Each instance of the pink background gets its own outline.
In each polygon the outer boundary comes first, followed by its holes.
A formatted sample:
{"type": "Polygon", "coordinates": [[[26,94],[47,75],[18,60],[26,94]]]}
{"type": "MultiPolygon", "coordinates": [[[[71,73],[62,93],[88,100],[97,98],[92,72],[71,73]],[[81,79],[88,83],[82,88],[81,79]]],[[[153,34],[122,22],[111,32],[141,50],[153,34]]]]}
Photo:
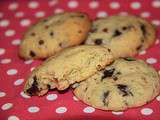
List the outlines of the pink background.
{"type": "Polygon", "coordinates": [[[157,28],[157,37],[156,41],[153,46],[145,51],[140,52],[137,57],[144,59],[148,63],[153,65],[157,70],[160,70],[160,45],[159,41],[160,33],[160,1],[144,0],[98,0],[59,0],[61,1],[53,0],[54,1],[40,0],[36,1],[24,0],[10,1],[12,0],[1,0],[0,3],[0,120],[50,120],[63,119],[68,120],[75,119],[79,120],[81,119],[85,120],[92,119],[122,120],[156,120],[160,119],[160,96],[157,96],[153,101],[148,104],[138,108],[130,109],[126,111],[122,112],[111,112],[98,110],[88,106],[75,98],[71,90],[63,93],[59,93],[56,91],[51,91],[46,95],[42,97],[33,97],[31,98],[23,94],[22,90],[28,74],[30,73],[33,68],[43,61],[37,60],[31,60],[25,61],[19,58],[17,54],[18,50],[18,46],[21,40],[25,30],[29,27],[28,26],[34,23],[40,19],[56,13],[62,12],[64,10],[72,11],[79,10],[88,13],[92,18],[109,16],[115,14],[120,14],[124,15],[128,13],[136,15],[143,17],[153,23],[157,28]]]}

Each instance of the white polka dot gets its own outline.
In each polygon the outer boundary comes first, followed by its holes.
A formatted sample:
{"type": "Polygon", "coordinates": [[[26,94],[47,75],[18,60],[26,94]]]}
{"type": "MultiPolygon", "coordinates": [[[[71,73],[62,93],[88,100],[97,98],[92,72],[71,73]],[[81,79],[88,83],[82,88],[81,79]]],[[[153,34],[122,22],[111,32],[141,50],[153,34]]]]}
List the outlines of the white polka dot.
{"type": "Polygon", "coordinates": [[[23,17],[24,15],[24,13],[20,11],[15,13],[15,17],[23,17]]]}
{"type": "Polygon", "coordinates": [[[157,59],[153,58],[148,58],[146,61],[147,63],[152,64],[156,63],[157,61],[157,59]]]}
{"type": "Polygon", "coordinates": [[[64,10],[60,8],[56,8],[54,11],[55,14],[62,13],[64,12],[64,10]]]}
{"type": "Polygon", "coordinates": [[[9,10],[16,10],[18,7],[18,3],[14,2],[16,3],[11,3],[8,7],[9,10]]]}
{"type": "Polygon", "coordinates": [[[24,79],[19,79],[15,81],[14,84],[16,86],[17,86],[21,85],[24,81],[24,79]]]}
{"type": "Polygon", "coordinates": [[[13,40],[11,44],[14,45],[18,45],[22,42],[21,41],[20,39],[17,39],[13,40]]]}
{"type": "Polygon", "coordinates": [[[77,97],[75,96],[73,96],[73,100],[75,101],[79,101],[77,97]]]}
{"type": "Polygon", "coordinates": [[[0,55],[3,55],[5,53],[5,49],[4,48],[0,48],[0,55]]]}
{"type": "Polygon", "coordinates": [[[7,20],[1,20],[0,22],[0,26],[3,27],[7,27],[9,25],[9,21],[7,20]]]}
{"type": "Polygon", "coordinates": [[[58,96],[56,95],[58,94],[51,94],[47,95],[46,99],[50,101],[56,100],[58,96]]]}
{"type": "Polygon", "coordinates": [[[97,14],[98,19],[99,18],[106,17],[107,15],[108,14],[104,11],[99,11],[97,14]]]}
{"type": "Polygon", "coordinates": [[[30,3],[29,1],[28,7],[34,9],[38,7],[39,5],[40,4],[36,1],[31,1],[30,3]]]}
{"type": "Polygon", "coordinates": [[[117,115],[122,115],[124,113],[122,112],[112,112],[112,114],[117,115]]]}
{"type": "Polygon", "coordinates": [[[11,29],[10,29],[5,32],[5,36],[10,37],[8,36],[13,36],[15,33],[15,31],[11,29]]]}
{"type": "Polygon", "coordinates": [[[16,69],[9,69],[8,71],[7,69],[7,74],[10,75],[14,75],[18,72],[17,71],[16,69]]]}
{"type": "Polygon", "coordinates": [[[2,97],[6,96],[6,93],[1,91],[0,92],[0,97],[2,97]]]}
{"type": "Polygon", "coordinates": [[[57,4],[58,2],[58,0],[50,0],[49,2],[49,6],[53,6],[57,4]]]}
{"type": "Polygon", "coordinates": [[[150,108],[144,108],[141,110],[141,114],[146,115],[151,115],[153,112],[154,111],[150,108]]]}
{"type": "Polygon", "coordinates": [[[110,4],[110,8],[114,9],[118,9],[120,6],[121,5],[117,2],[111,2],[110,4]]]}
{"type": "Polygon", "coordinates": [[[65,107],[59,107],[56,109],[56,113],[65,113],[67,110],[67,108],[65,107]]]}
{"type": "Polygon", "coordinates": [[[26,94],[22,91],[20,94],[23,98],[32,98],[26,94]]]}
{"type": "Polygon", "coordinates": [[[158,26],[160,25],[160,20],[152,20],[152,24],[158,26]]]}
{"type": "Polygon", "coordinates": [[[144,50],[140,50],[142,51],[138,51],[140,52],[137,54],[142,55],[146,54],[146,51],[144,50]]]}
{"type": "Polygon", "coordinates": [[[156,97],[157,101],[160,101],[160,95],[156,97]]]}
{"type": "Polygon", "coordinates": [[[12,108],[13,106],[13,104],[11,103],[7,103],[3,105],[2,105],[1,109],[3,110],[7,110],[12,108]]]}
{"type": "Polygon", "coordinates": [[[142,12],[140,15],[140,16],[145,18],[150,17],[150,13],[148,12],[142,12]]]}
{"type": "Polygon", "coordinates": [[[37,18],[42,17],[46,16],[45,15],[45,12],[44,11],[40,11],[35,14],[35,15],[37,18]]]}
{"type": "Polygon", "coordinates": [[[24,19],[20,21],[21,26],[26,26],[30,25],[30,22],[32,22],[28,19],[24,19]]]}
{"type": "Polygon", "coordinates": [[[140,2],[132,2],[131,4],[131,8],[134,9],[139,9],[141,6],[140,2]]]}
{"type": "Polygon", "coordinates": [[[2,64],[7,64],[11,62],[11,59],[5,58],[6,59],[1,59],[0,62],[2,64]]]}
{"type": "Polygon", "coordinates": [[[34,67],[33,67],[29,70],[32,71],[36,68],[34,67]]]}
{"type": "Polygon", "coordinates": [[[23,63],[28,64],[30,64],[34,61],[32,60],[27,60],[23,63]]]}
{"type": "Polygon", "coordinates": [[[30,113],[35,113],[39,111],[41,109],[39,107],[33,106],[31,107],[29,107],[28,110],[30,113]]]}
{"type": "Polygon", "coordinates": [[[4,13],[0,12],[0,18],[3,18],[3,14],[4,13]]]}
{"type": "Polygon", "coordinates": [[[13,115],[11,116],[10,117],[9,115],[8,120],[20,120],[17,116],[13,115]]]}
{"type": "Polygon", "coordinates": [[[98,8],[99,6],[99,2],[97,1],[92,1],[89,3],[89,7],[92,9],[98,8]]]}
{"type": "Polygon", "coordinates": [[[152,6],[156,8],[160,8],[160,1],[156,0],[155,0],[152,2],[152,6]]]}
{"type": "Polygon", "coordinates": [[[120,12],[119,14],[123,16],[127,16],[128,14],[128,12],[120,12]]]}
{"type": "Polygon", "coordinates": [[[88,113],[93,113],[95,110],[95,108],[91,107],[87,107],[83,109],[83,112],[88,113]]]}
{"type": "Polygon", "coordinates": [[[158,38],[155,42],[156,45],[159,44],[160,40],[158,38]]]}
{"type": "Polygon", "coordinates": [[[68,7],[71,8],[76,8],[78,5],[78,1],[69,1],[68,3],[68,7]]]}

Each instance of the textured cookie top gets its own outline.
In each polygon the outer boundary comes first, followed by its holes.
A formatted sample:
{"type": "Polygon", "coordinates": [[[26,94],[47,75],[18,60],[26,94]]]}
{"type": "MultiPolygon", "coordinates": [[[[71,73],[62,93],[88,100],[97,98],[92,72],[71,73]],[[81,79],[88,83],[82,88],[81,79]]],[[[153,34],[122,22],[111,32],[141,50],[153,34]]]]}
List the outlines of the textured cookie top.
{"type": "Polygon", "coordinates": [[[22,43],[21,43],[19,52],[20,56],[26,59],[31,59],[46,58],[50,56],[67,47],[77,45],[84,41],[87,35],[90,28],[91,24],[89,17],[85,13],[77,12],[66,12],[58,14],[57,14],[41,20],[36,24],[30,27],[26,33],[24,35],[22,43]]]}
{"type": "Polygon", "coordinates": [[[81,45],[83,46],[71,47],[73,48],[68,48],[59,53],[55,56],[51,57],[33,71],[28,79],[28,80],[25,87],[25,91],[30,94],[33,95],[42,95],[47,92],[49,88],[56,88],[59,90],[63,90],[69,87],[69,85],[78,82],[82,81],[94,74],[99,70],[103,69],[106,65],[111,63],[113,60],[113,56],[110,50],[110,49],[98,46],[88,45],[81,45]]]}
{"type": "Polygon", "coordinates": [[[110,47],[115,57],[123,57],[132,56],[136,54],[138,50],[143,49],[141,48],[146,48],[152,44],[150,43],[153,43],[155,36],[154,32],[155,33],[154,29],[152,29],[151,25],[146,21],[140,18],[133,16],[120,16],[116,15],[118,16],[113,16],[105,18],[98,19],[93,22],[93,25],[88,37],[85,43],[88,44],[100,45],[110,47]]]}
{"type": "Polygon", "coordinates": [[[86,103],[94,107],[105,110],[113,110],[115,111],[124,110],[128,108],[135,107],[146,104],[148,102],[158,95],[160,91],[160,79],[156,71],[150,66],[146,64],[142,61],[131,58],[126,58],[128,59],[119,59],[117,60],[112,64],[108,66],[103,70],[94,75],[86,80],[82,82],[75,88],[74,92],[77,97],[85,103],[86,103]]]}

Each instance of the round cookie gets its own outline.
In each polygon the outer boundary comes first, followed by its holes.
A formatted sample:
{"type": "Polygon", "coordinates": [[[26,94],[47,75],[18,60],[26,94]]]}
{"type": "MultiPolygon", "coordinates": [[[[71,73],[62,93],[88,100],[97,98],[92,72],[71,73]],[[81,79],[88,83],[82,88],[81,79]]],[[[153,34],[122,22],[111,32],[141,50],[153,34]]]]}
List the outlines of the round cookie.
{"type": "Polygon", "coordinates": [[[56,88],[59,90],[63,90],[69,87],[69,85],[78,82],[82,81],[86,79],[94,74],[98,71],[102,69],[108,64],[110,64],[113,60],[113,56],[110,50],[110,49],[104,47],[91,45],[82,45],[80,46],[68,48],[51,57],[45,61],[42,65],[33,70],[26,83],[24,90],[27,93],[31,95],[43,95],[49,90],[47,89],[52,89],[56,88]]]}
{"type": "Polygon", "coordinates": [[[79,44],[83,42],[85,39],[91,26],[91,22],[89,18],[85,13],[77,12],[65,12],[63,13],[57,14],[41,20],[36,24],[30,27],[26,33],[24,35],[23,40],[20,46],[19,53],[20,56],[25,59],[31,59],[46,58],[52,55],[67,47],[74,46],[79,44]]]}
{"type": "MultiPolygon", "coordinates": [[[[93,22],[93,25],[85,44],[100,45],[109,47],[113,53],[116,58],[121,57],[123,57],[134,56],[141,48],[146,48],[150,45],[145,42],[142,43],[143,40],[144,42],[144,30],[149,32],[150,31],[148,27],[142,27],[143,25],[148,26],[150,26],[144,21],[145,24],[140,24],[140,19],[141,21],[143,20],[134,16],[120,16],[116,15],[118,16],[113,16],[105,18],[98,19],[93,22]],[[143,46],[147,47],[141,47],[144,45],[142,44],[148,44],[143,46]]],[[[148,40],[148,38],[152,39],[151,37],[146,37],[148,40]]],[[[151,40],[153,41],[155,39],[151,40]]],[[[150,32],[151,33],[154,31],[150,32]]]]}
{"type": "Polygon", "coordinates": [[[116,111],[125,110],[128,108],[137,107],[145,104],[150,101],[156,96],[159,94],[160,90],[160,79],[157,72],[150,66],[146,64],[141,60],[130,58],[127,58],[123,59],[119,59],[115,60],[115,62],[105,68],[104,70],[100,71],[94,75],[82,82],[76,85],[74,92],[75,96],[81,100],[85,103],[99,109],[106,110],[111,110],[116,111]]]}

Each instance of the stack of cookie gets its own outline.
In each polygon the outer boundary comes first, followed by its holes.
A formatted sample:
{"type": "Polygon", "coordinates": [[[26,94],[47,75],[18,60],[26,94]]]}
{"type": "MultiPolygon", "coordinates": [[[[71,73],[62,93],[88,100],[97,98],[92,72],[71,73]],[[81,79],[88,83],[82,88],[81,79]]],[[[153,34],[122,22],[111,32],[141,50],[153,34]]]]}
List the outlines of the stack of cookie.
{"type": "Polygon", "coordinates": [[[71,86],[75,95],[85,103],[99,109],[117,111],[139,106],[143,105],[155,98],[160,93],[160,79],[158,74],[155,69],[150,66],[143,61],[135,58],[131,58],[141,50],[145,49],[151,46],[155,39],[155,30],[153,26],[145,20],[141,18],[133,16],[114,16],[98,19],[92,22],[87,14],[80,12],[66,12],[45,18],[27,30],[24,36],[23,40],[20,46],[20,56],[25,59],[40,59],[49,58],[31,72],[26,83],[24,90],[26,94],[42,96],[48,92],[46,91],[53,89],[64,90],[71,86]]]}

